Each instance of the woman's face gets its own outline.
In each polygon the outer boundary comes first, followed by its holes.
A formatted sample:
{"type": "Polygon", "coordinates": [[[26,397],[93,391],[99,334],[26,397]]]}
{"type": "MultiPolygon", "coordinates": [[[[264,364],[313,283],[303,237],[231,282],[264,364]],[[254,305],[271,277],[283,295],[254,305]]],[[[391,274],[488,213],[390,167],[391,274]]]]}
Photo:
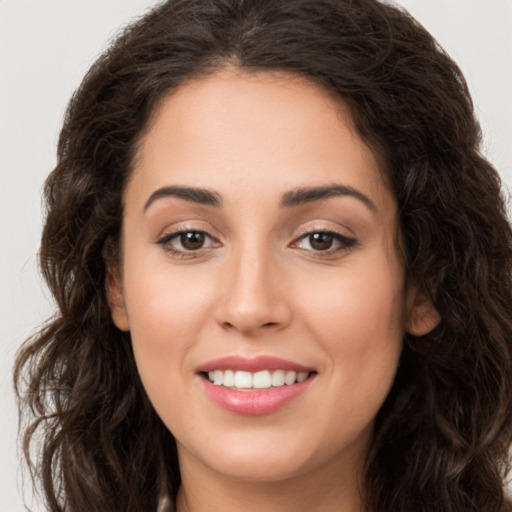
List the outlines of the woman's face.
{"type": "Polygon", "coordinates": [[[426,303],[413,287],[406,287],[403,267],[397,253],[397,204],[373,156],[352,127],[346,108],[316,86],[283,74],[248,74],[224,71],[182,87],[161,103],[140,145],[133,174],[126,188],[120,273],[114,269],[107,285],[114,323],[121,329],[130,331],[141,380],[155,409],[176,439],[182,472],[188,470],[262,482],[273,481],[325,470],[345,471],[347,478],[356,478],[371,438],[373,421],[393,382],[406,329],[419,336],[431,328],[426,303]]]}

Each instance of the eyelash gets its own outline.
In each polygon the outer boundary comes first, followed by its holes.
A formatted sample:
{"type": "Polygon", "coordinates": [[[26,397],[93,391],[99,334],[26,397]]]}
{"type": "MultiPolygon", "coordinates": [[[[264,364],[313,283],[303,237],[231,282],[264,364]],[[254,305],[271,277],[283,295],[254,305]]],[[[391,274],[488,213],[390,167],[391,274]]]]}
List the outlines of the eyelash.
{"type": "Polygon", "coordinates": [[[327,257],[332,256],[338,253],[347,251],[356,246],[358,243],[356,239],[345,236],[335,231],[323,229],[312,229],[308,228],[303,231],[303,233],[292,242],[292,246],[315,235],[320,235],[332,237],[332,245],[338,245],[332,248],[332,246],[325,250],[303,249],[302,250],[315,253],[315,257],[327,257]]]}
{"type": "MultiPolygon", "coordinates": [[[[337,243],[337,247],[330,247],[325,250],[306,249],[298,247],[301,250],[314,253],[316,257],[328,257],[338,253],[349,250],[358,244],[357,240],[333,231],[322,229],[305,229],[289,246],[295,246],[300,242],[309,238],[315,235],[322,235],[332,237],[332,245],[337,243]]],[[[165,235],[158,239],[156,243],[163,246],[165,251],[174,256],[184,258],[193,256],[203,249],[208,249],[212,247],[200,246],[196,250],[190,249],[175,249],[171,244],[172,240],[177,239],[184,235],[190,234],[201,235],[208,239],[213,246],[220,243],[205,231],[196,229],[188,229],[184,228],[165,235]]]]}
{"type": "Polygon", "coordinates": [[[180,229],[168,234],[163,235],[162,237],[158,239],[156,243],[163,246],[164,250],[171,255],[180,257],[184,258],[188,256],[193,256],[194,254],[202,249],[205,249],[205,247],[201,247],[196,250],[178,249],[173,248],[171,244],[172,240],[177,239],[184,235],[189,234],[196,234],[203,235],[205,238],[217,243],[218,243],[214,238],[205,231],[197,229],[180,229]]]}

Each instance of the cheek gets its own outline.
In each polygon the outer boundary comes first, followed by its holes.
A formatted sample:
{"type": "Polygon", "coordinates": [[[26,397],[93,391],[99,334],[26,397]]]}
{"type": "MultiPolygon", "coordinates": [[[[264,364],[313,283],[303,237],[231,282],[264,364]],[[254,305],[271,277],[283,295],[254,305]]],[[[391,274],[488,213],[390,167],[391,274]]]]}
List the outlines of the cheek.
{"type": "Polygon", "coordinates": [[[131,254],[124,266],[124,277],[125,297],[132,336],[146,340],[150,342],[169,344],[169,340],[182,339],[180,333],[187,333],[199,328],[206,309],[209,307],[207,287],[208,281],[201,275],[204,271],[185,265],[178,267],[171,265],[160,251],[138,251],[134,249],[130,253],[127,249],[125,254],[131,254]]]}
{"type": "Polygon", "coordinates": [[[178,279],[168,281],[162,275],[157,279],[149,275],[138,284],[132,282],[133,289],[127,291],[127,304],[130,314],[131,339],[136,363],[140,377],[149,399],[157,413],[173,434],[179,438],[186,437],[196,423],[193,410],[190,406],[194,399],[190,389],[187,385],[194,373],[187,355],[193,350],[202,328],[201,320],[204,316],[201,294],[178,279]]]}
{"type": "Polygon", "coordinates": [[[194,346],[204,326],[204,319],[208,317],[210,304],[207,299],[208,294],[198,279],[193,279],[184,271],[173,271],[166,261],[150,263],[151,271],[140,272],[135,250],[125,265],[125,297],[129,320],[132,343],[136,361],[141,378],[148,393],[157,410],[162,409],[158,404],[165,403],[167,390],[176,387],[191,370],[187,360],[187,355],[194,346]]]}
{"type": "Polygon", "coordinates": [[[404,307],[402,271],[381,258],[370,261],[362,268],[347,268],[328,279],[323,280],[324,286],[318,287],[318,280],[313,279],[296,291],[297,300],[303,329],[307,330],[328,357],[323,369],[332,379],[332,402],[346,405],[347,409],[339,409],[339,415],[356,414],[367,420],[374,416],[387,395],[393,381],[401,354],[404,331],[404,307]],[[344,400],[343,394],[349,392],[351,400],[344,400]]]}
{"type": "Polygon", "coordinates": [[[328,279],[317,280],[313,275],[310,280],[297,286],[295,293],[297,306],[300,310],[300,314],[311,327],[318,330],[319,337],[332,345],[332,349],[363,351],[371,345],[384,349],[391,342],[402,339],[404,331],[404,312],[403,279],[400,271],[387,264],[371,261],[362,269],[348,267],[339,272],[333,272],[328,279]]]}

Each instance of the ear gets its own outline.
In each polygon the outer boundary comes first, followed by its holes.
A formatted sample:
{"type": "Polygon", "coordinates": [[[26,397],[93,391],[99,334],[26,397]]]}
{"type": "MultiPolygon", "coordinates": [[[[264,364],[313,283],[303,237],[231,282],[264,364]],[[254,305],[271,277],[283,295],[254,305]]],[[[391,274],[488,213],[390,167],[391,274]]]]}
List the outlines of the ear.
{"type": "Polygon", "coordinates": [[[411,284],[407,293],[406,332],[417,337],[427,334],[433,330],[439,323],[441,319],[431,300],[426,295],[417,285],[411,284]]]}
{"type": "Polygon", "coordinates": [[[112,320],[116,327],[123,331],[129,331],[129,320],[125,304],[121,272],[118,263],[111,260],[106,262],[107,272],[105,282],[105,287],[107,299],[109,306],[112,320]]]}

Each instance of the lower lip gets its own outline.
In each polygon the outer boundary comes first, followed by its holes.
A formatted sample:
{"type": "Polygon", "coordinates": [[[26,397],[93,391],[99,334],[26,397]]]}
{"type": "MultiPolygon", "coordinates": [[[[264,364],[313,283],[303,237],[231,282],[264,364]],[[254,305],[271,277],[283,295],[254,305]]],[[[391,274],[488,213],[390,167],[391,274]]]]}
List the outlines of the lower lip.
{"type": "Polygon", "coordinates": [[[207,378],[202,378],[203,384],[208,395],[212,401],[224,409],[241,415],[252,416],[269,414],[279,410],[304,393],[313,379],[311,377],[300,383],[258,390],[240,391],[211,383],[207,378]]]}

